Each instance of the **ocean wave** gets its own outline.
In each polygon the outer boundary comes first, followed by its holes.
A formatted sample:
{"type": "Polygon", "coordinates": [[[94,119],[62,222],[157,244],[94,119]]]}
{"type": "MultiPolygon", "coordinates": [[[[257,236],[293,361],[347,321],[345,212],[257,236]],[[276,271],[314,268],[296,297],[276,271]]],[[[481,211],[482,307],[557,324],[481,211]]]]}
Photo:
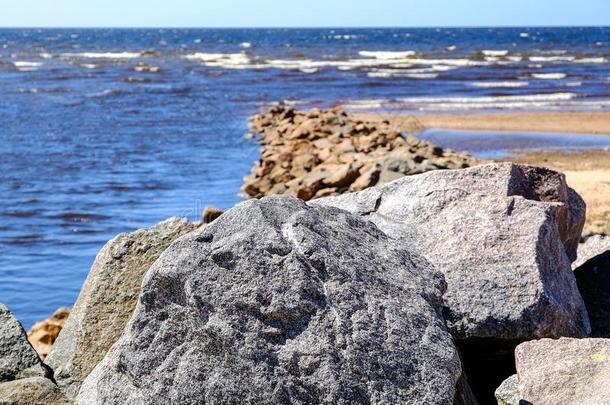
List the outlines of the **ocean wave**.
{"type": "Polygon", "coordinates": [[[183,56],[189,60],[199,61],[209,65],[216,66],[225,66],[227,67],[250,64],[250,58],[244,53],[208,53],[199,52],[183,56]]]}
{"type": "Polygon", "coordinates": [[[482,50],[481,53],[486,56],[493,57],[500,57],[508,55],[509,50],[482,50]]]}
{"type": "Polygon", "coordinates": [[[458,97],[460,96],[450,97],[420,97],[400,98],[396,101],[403,102],[408,102],[437,103],[445,103],[447,102],[463,104],[487,102],[510,101],[546,101],[569,100],[573,99],[576,95],[575,93],[563,92],[558,93],[539,94],[519,95],[493,96],[458,97]]]}
{"type": "Polygon", "coordinates": [[[484,88],[514,88],[525,87],[529,85],[529,82],[523,81],[507,81],[503,82],[474,82],[470,83],[471,87],[484,88]]]}
{"type": "MultiPolygon", "coordinates": [[[[440,97],[417,97],[401,98],[393,100],[381,99],[350,100],[341,104],[344,108],[355,110],[367,110],[389,108],[394,110],[402,108],[406,110],[434,111],[455,110],[498,109],[541,108],[549,108],[562,105],[577,105],[584,106],[583,102],[578,102],[573,100],[577,95],[573,93],[551,93],[547,94],[512,95],[508,96],[440,97]]],[[[591,105],[609,105],[610,101],[590,102],[591,105]]]]}
{"type": "Polygon", "coordinates": [[[361,51],[357,53],[364,57],[377,59],[384,60],[390,60],[403,59],[415,55],[415,51],[361,51]]]}
{"type": "Polygon", "coordinates": [[[586,58],[581,58],[577,59],[574,61],[575,63],[592,64],[602,64],[608,62],[608,60],[604,57],[590,57],[586,58]]]}
{"type": "Polygon", "coordinates": [[[567,77],[567,73],[534,73],[530,75],[532,78],[546,80],[556,80],[563,79],[567,77]]]}
{"type": "Polygon", "coordinates": [[[249,42],[242,42],[240,45],[240,47],[245,48],[251,48],[252,46],[253,45],[249,42]]]}
{"type": "Polygon", "coordinates": [[[20,71],[34,71],[38,69],[42,64],[41,62],[21,61],[14,61],[12,63],[15,68],[20,71]]]}
{"type": "Polygon", "coordinates": [[[571,62],[575,60],[575,56],[531,56],[530,55],[529,60],[533,62],[543,62],[541,63],[548,62],[571,62]]]}
{"type": "Polygon", "coordinates": [[[61,54],[61,57],[68,58],[78,58],[101,59],[126,59],[137,58],[143,56],[143,52],[131,52],[126,51],[122,52],[94,52],[72,53],[65,53],[61,54]]]}

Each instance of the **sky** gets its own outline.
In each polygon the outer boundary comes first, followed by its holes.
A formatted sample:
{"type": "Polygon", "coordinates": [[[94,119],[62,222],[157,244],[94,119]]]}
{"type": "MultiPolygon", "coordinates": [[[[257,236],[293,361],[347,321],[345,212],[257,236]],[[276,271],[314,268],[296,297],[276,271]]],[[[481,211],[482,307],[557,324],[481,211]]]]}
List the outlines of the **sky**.
{"type": "Polygon", "coordinates": [[[282,0],[165,0],[0,0],[0,27],[340,27],[355,27],[480,26],[523,26],[610,25],[610,0],[391,0],[304,0],[300,1],[282,0]]]}

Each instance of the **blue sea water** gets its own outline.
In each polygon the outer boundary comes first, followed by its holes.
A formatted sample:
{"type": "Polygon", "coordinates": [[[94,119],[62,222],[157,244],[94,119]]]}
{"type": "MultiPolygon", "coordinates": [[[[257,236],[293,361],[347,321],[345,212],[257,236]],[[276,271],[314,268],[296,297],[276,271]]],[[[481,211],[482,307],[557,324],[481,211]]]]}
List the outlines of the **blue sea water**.
{"type": "Polygon", "coordinates": [[[0,300],[12,309],[27,327],[60,306],[71,306],[99,248],[115,234],[153,224],[171,215],[184,215],[196,220],[205,204],[227,208],[240,201],[239,190],[242,179],[258,156],[256,142],[244,140],[248,117],[263,107],[284,99],[298,107],[342,105],[353,110],[417,114],[431,111],[530,110],[604,110],[610,108],[610,28],[492,28],[464,29],[432,28],[420,29],[1,29],[0,39],[0,300]]]}

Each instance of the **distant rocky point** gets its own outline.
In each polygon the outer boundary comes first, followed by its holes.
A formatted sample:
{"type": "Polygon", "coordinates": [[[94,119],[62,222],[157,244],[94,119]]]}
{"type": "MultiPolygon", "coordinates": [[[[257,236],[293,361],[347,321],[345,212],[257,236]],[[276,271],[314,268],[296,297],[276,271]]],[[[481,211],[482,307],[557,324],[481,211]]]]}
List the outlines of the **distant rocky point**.
{"type": "Polygon", "coordinates": [[[326,111],[315,108],[305,112],[283,106],[277,106],[253,117],[251,121],[251,129],[259,135],[258,141],[262,146],[261,158],[244,182],[243,191],[252,197],[280,194],[290,195],[305,200],[340,194],[349,191],[360,191],[372,186],[380,185],[404,176],[422,173],[432,170],[465,168],[474,164],[475,160],[466,153],[457,153],[401,133],[388,121],[362,121],[337,108],[326,111]]]}

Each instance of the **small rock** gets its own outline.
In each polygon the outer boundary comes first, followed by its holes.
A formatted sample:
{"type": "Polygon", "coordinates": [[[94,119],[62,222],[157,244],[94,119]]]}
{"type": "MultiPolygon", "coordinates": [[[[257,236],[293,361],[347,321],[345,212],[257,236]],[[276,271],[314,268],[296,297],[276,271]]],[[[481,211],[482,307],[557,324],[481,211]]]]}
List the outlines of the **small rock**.
{"type": "Polygon", "coordinates": [[[508,378],[499,386],[495,392],[495,395],[498,405],[519,405],[518,380],[517,375],[515,374],[508,378]]]}
{"type": "Polygon", "coordinates": [[[43,321],[35,323],[28,332],[28,340],[35,350],[41,359],[45,359],[63,327],[68,317],[70,312],[69,308],[60,308],[54,312],[51,317],[43,321]]]}
{"type": "Polygon", "coordinates": [[[573,270],[583,265],[585,262],[610,250],[610,236],[598,234],[590,235],[582,242],[578,245],[577,252],[577,259],[572,264],[573,270]]]}
{"type": "Polygon", "coordinates": [[[515,349],[515,354],[518,377],[519,398],[523,403],[539,405],[575,404],[610,404],[610,339],[598,339],[594,338],[584,339],[561,338],[557,340],[544,339],[522,343],[515,349]]]}
{"type": "Polygon", "coordinates": [[[223,210],[220,209],[212,206],[207,206],[204,210],[202,216],[202,222],[205,224],[209,224],[215,220],[223,214],[223,210]]]}

